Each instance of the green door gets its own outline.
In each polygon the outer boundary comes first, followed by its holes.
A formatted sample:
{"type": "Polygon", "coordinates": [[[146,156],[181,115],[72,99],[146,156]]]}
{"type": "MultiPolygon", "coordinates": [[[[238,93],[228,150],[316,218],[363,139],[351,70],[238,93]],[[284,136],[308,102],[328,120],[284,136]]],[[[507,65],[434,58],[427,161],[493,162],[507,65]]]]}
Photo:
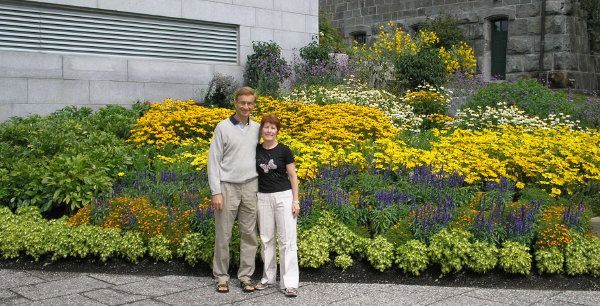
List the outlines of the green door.
{"type": "Polygon", "coordinates": [[[491,63],[492,61],[491,70],[491,75],[496,78],[504,80],[506,76],[506,56],[507,44],[508,24],[508,20],[503,19],[492,22],[491,49],[491,63]]]}

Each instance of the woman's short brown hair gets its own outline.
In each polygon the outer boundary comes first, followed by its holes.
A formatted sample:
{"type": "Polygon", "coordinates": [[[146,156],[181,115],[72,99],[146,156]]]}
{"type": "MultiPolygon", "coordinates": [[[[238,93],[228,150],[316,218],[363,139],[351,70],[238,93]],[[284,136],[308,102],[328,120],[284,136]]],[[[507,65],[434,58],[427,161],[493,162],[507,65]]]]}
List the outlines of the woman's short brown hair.
{"type": "Polygon", "coordinates": [[[260,127],[261,131],[263,127],[266,123],[269,123],[275,125],[278,132],[281,128],[281,124],[280,121],[277,116],[278,115],[272,114],[268,114],[264,115],[261,121],[260,127]]]}

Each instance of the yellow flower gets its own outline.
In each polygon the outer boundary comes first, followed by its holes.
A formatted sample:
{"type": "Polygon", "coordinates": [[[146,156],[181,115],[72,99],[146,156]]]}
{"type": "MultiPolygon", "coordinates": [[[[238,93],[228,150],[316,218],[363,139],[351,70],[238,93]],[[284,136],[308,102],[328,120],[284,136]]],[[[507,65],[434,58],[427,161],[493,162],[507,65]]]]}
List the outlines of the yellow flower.
{"type": "Polygon", "coordinates": [[[123,172],[119,172],[118,175],[120,177],[124,176],[126,174],[123,172]]]}

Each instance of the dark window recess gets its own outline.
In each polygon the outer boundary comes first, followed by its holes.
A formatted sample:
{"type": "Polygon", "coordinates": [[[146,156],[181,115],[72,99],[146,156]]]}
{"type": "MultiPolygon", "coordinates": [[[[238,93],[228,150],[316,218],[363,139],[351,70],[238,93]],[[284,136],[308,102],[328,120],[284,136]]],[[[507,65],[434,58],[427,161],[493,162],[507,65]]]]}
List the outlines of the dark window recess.
{"type": "Polygon", "coordinates": [[[355,41],[360,45],[366,44],[367,41],[367,37],[365,32],[356,32],[352,34],[353,41],[355,41]]]}
{"type": "Polygon", "coordinates": [[[503,80],[506,78],[507,49],[508,27],[508,19],[500,19],[492,22],[491,45],[491,73],[492,77],[503,80]]]}

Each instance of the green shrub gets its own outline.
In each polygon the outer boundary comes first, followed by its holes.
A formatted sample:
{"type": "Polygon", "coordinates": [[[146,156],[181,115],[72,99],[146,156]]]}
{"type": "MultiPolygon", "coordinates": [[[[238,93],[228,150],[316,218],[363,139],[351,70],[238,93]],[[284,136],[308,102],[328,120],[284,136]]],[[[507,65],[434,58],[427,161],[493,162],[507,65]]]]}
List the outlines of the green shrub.
{"type": "Polygon", "coordinates": [[[430,261],[428,253],[428,249],[425,244],[418,240],[410,240],[405,244],[400,246],[397,250],[396,263],[400,269],[401,269],[406,273],[410,272],[412,274],[417,276],[428,267],[430,261]]]}
{"type": "Polygon", "coordinates": [[[571,235],[572,239],[570,243],[565,247],[565,261],[566,273],[569,275],[581,275],[586,274],[590,272],[589,257],[591,254],[591,246],[590,240],[584,237],[579,233],[577,231],[571,230],[571,235]]]}
{"type": "Polygon", "coordinates": [[[466,262],[467,267],[472,270],[478,273],[485,273],[495,268],[498,262],[498,249],[495,245],[478,241],[473,243],[468,253],[468,259],[466,262]]]}
{"type": "Polygon", "coordinates": [[[600,238],[592,236],[588,238],[590,243],[589,248],[589,252],[588,256],[590,274],[596,277],[600,277],[600,238]]]}
{"type": "Polygon", "coordinates": [[[564,272],[564,265],[565,261],[563,249],[556,247],[552,247],[545,249],[539,249],[535,251],[536,266],[540,274],[545,274],[543,273],[552,274],[556,274],[564,272]]]}
{"type": "Polygon", "coordinates": [[[322,266],[330,260],[330,250],[329,237],[330,235],[328,229],[318,225],[317,225],[307,230],[299,231],[298,240],[298,254],[300,267],[305,267],[318,268],[322,266]]]}
{"type": "Polygon", "coordinates": [[[334,265],[337,267],[341,268],[343,271],[350,267],[354,264],[354,262],[352,258],[349,254],[339,254],[341,255],[337,255],[334,260],[334,265]]]}
{"type": "Polygon", "coordinates": [[[133,263],[138,263],[140,258],[142,258],[146,254],[147,248],[141,235],[141,234],[135,231],[126,231],[123,235],[119,248],[119,252],[122,257],[129,261],[133,263]]]}
{"type": "Polygon", "coordinates": [[[371,263],[373,267],[383,272],[385,270],[389,268],[393,265],[394,259],[394,246],[381,236],[376,236],[371,242],[367,248],[366,253],[367,260],[371,263]]]}
{"type": "Polygon", "coordinates": [[[525,111],[528,115],[546,118],[552,113],[562,113],[567,115],[571,115],[572,109],[568,102],[567,95],[562,92],[555,92],[541,84],[534,79],[520,79],[514,82],[506,82],[490,83],[483,87],[476,93],[468,98],[470,99],[461,107],[461,109],[469,108],[474,109],[478,107],[484,108],[487,106],[497,108],[499,102],[505,102],[508,106],[517,105],[520,109],[525,111]]]}
{"type": "Polygon", "coordinates": [[[396,59],[395,66],[395,76],[399,83],[396,93],[398,93],[405,89],[413,89],[420,85],[429,84],[435,87],[439,87],[444,85],[447,79],[446,69],[443,58],[439,54],[437,49],[424,49],[415,54],[402,54],[396,59]]]}
{"type": "Polygon", "coordinates": [[[247,85],[254,87],[261,96],[268,96],[277,97],[280,86],[291,74],[291,70],[289,66],[281,56],[281,48],[276,42],[267,42],[253,41],[253,54],[248,55],[244,77],[247,85]]]}
{"type": "Polygon", "coordinates": [[[236,80],[231,76],[226,76],[216,73],[211,80],[208,87],[206,94],[204,98],[204,104],[211,107],[217,107],[231,109],[234,99],[233,95],[240,86],[236,80]]]}
{"type": "Polygon", "coordinates": [[[158,261],[162,261],[167,262],[173,258],[173,252],[170,247],[170,243],[168,239],[161,235],[153,237],[148,241],[148,254],[153,258],[158,261]]]}
{"type": "Polygon", "coordinates": [[[446,49],[450,49],[454,46],[458,45],[462,41],[467,41],[464,30],[459,27],[459,21],[455,19],[449,15],[439,15],[432,19],[428,18],[424,24],[423,23],[421,29],[432,32],[436,33],[440,40],[438,47],[443,47],[446,49]]]}
{"type": "Polygon", "coordinates": [[[452,230],[444,229],[431,237],[429,248],[429,254],[431,261],[440,265],[442,274],[461,271],[469,259],[470,250],[472,246],[470,241],[474,236],[469,232],[461,230],[452,230]]]}
{"type": "Polygon", "coordinates": [[[86,241],[89,247],[89,251],[90,255],[98,256],[100,260],[104,262],[110,258],[118,254],[120,247],[122,237],[120,233],[117,229],[113,228],[109,228],[105,229],[97,226],[93,226],[93,228],[88,234],[86,241]]]}
{"type": "Polygon", "coordinates": [[[532,266],[532,257],[530,253],[529,254],[530,248],[529,247],[517,242],[509,241],[503,243],[499,253],[499,265],[505,272],[515,274],[529,274],[532,266]]]}

